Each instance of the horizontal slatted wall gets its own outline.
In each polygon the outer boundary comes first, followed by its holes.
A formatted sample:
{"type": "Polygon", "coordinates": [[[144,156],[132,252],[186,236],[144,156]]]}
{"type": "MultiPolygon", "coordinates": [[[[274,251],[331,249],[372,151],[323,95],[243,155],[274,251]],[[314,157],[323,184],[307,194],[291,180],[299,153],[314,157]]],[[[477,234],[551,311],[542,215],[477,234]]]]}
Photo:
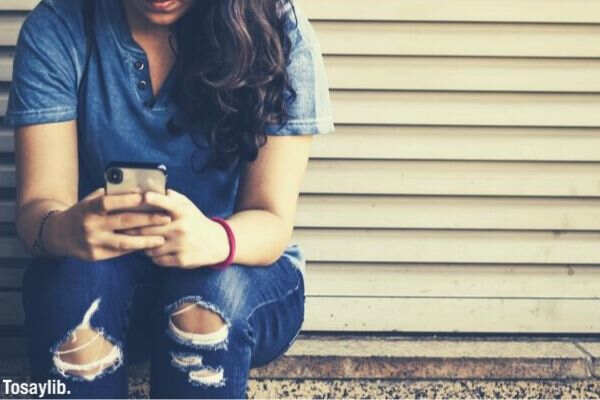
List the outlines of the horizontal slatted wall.
{"type": "MultiPolygon", "coordinates": [[[[315,139],[309,169],[302,187],[294,236],[308,255],[307,310],[304,331],[565,332],[591,333],[600,331],[600,143],[600,1],[518,0],[475,2],[464,0],[388,0],[375,5],[359,0],[298,1],[312,20],[324,50],[338,131],[315,139]]],[[[0,128],[0,224],[0,255],[3,265],[0,271],[0,326],[17,333],[23,319],[20,301],[21,270],[27,259],[14,234],[14,176],[12,131],[0,128]]],[[[2,0],[0,16],[0,113],[4,112],[11,72],[12,52],[20,23],[36,1],[2,0]]]]}

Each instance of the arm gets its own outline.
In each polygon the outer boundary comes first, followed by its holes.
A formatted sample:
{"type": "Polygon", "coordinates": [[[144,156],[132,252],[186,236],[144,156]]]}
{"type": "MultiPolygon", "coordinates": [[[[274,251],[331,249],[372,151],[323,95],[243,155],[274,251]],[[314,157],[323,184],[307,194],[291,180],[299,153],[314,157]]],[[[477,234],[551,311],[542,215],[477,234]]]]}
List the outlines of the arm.
{"type": "Polygon", "coordinates": [[[142,226],[162,225],[170,222],[170,218],[148,213],[127,212],[128,208],[133,208],[141,203],[142,199],[140,194],[110,196],[104,195],[104,189],[100,188],[82,200],[78,202],[78,170],[77,131],[75,119],[65,122],[28,125],[17,128],[15,138],[15,147],[17,170],[17,207],[16,226],[18,235],[28,251],[34,255],[33,243],[37,236],[42,217],[51,209],[57,209],[61,211],[51,215],[44,225],[42,241],[46,250],[52,255],[65,256],[75,256],[83,259],[94,260],[116,257],[130,252],[162,245],[165,240],[161,237],[134,237],[114,233],[114,229],[119,229],[142,226]],[[121,210],[124,212],[111,215],[106,213],[121,210]]]}
{"type": "MultiPolygon", "coordinates": [[[[236,256],[233,262],[251,265],[270,265],[280,257],[291,239],[300,187],[307,166],[312,135],[299,135],[295,136],[269,136],[266,144],[260,148],[257,160],[248,164],[245,174],[242,178],[236,212],[227,219],[236,237],[236,256]]],[[[228,252],[227,238],[223,235],[221,240],[228,252]]]]}
{"type": "MultiPolygon", "coordinates": [[[[76,127],[75,120],[63,122],[20,126],[15,131],[15,151],[17,178],[17,198],[16,227],[19,237],[29,252],[33,253],[32,245],[37,235],[39,224],[43,216],[51,209],[65,210],[77,201],[78,160],[76,127]]],[[[60,214],[54,214],[48,220],[44,228],[44,238],[45,247],[54,254],[62,254],[63,250],[59,245],[62,241],[51,240],[59,237],[54,232],[56,228],[56,219],[60,218],[60,214]]]]}
{"type": "MultiPolygon", "coordinates": [[[[235,211],[227,220],[236,238],[236,249],[234,263],[252,266],[269,266],[281,256],[291,237],[299,190],[307,165],[312,135],[269,136],[265,145],[259,148],[257,160],[247,164],[240,183],[235,211]]],[[[197,268],[216,264],[227,258],[230,249],[226,233],[221,225],[207,217],[187,196],[172,189],[168,189],[166,194],[148,192],[143,196],[146,204],[164,209],[173,219],[172,223],[162,227],[127,229],[124,233],[136,235],[163,235],[167,241],[162,247],[144,251],[158,265],[168,267],[197,268]]]]}

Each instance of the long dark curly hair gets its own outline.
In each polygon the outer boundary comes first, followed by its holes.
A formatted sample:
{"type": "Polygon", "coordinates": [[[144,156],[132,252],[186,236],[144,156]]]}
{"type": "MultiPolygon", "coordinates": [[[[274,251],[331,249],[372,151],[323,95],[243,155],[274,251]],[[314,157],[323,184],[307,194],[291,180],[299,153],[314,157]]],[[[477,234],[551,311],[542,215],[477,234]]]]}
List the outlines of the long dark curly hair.
{"type": "MultiPolygon", "coordinates": [[[[212,149],[213,158],[203,167],[227,168],[241,159],[252,161],[256,159],[259,147],[266,143],[265,126],[272,123],[282,126],[289,120],[288,106],[296,97],[296,93],[290,82],[286,67],[290,63],[291,41],[289,36],[290,24],[298,24],[293,4],[288,0],[196,0],[194,5],[170,28],[177,43],[176,56],[176,78],[174,100],[192,123],[201,122],[204,128],[196,131],[191,135],[204,135],[212,149]]],[[[172,134],[182,134],[182,129],[172,118],[167,125],[172,134]]]]}

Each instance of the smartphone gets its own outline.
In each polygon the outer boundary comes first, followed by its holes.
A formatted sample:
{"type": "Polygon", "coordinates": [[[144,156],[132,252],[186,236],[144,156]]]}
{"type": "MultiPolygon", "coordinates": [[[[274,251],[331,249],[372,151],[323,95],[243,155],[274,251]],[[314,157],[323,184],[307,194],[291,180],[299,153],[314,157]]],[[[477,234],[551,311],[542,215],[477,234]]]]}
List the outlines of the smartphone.
{"type": "MultiPolygon", "coordinates": [[[[110,195],[113,194],[136,193],[149,191],[153,191],[166,194],[167,184],[167,169],[165,165],[160,163],[140,162],[129,162],[115,161],[109,163],[104,172],[105,182],[105,193],[110,195]]],[[[164,210],[146,205],[143,205],[134,209],[138,211],[164,211],[164,210]]]]}

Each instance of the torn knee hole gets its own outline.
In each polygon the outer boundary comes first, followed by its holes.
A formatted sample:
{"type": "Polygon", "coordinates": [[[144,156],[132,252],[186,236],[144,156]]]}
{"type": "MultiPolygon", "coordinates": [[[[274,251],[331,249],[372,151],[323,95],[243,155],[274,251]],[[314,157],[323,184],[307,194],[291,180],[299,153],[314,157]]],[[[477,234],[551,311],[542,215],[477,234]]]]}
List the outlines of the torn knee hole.
{"type": "Polygon", "coordinates": [[[189,383],[199,386],[203,385],[212,386],[223,386],[225,381],[224,375],[224,371],[222,367],[214,368],[203,364],[203,359],[201,355],[190,353],[181,353],[171,352],[171,362],[173,366],[187,374],[189,383]]]}
{"type": "Polygon", "coordinates": [[[225,383],[224,372],[222,368],[215,369],[209,367],[205,367],[201,369],[191,370],[188,373],[188,381],[198,385],[217,386],[223,386],[225,383]]]}
{"type": "Polygon", "coordinates": [[[110,366],[114,369],[119,366],[122,360],[122,354],[119,348],[107,340],[101,332],[91,327],[89,323],[92,314],[97,310],[100,298],[92,303],[81,323],[74,329],[73,329],[65,342],[60,345],[53,355],[53,360],[57,370],[64,376],[71,375],[76,375],[88,380],[91,380],[108,371],[110,366]]]}
{"type": "Polygon", "coordinates": [[[225,341],[228,335],[228,325],[221,315],[197,303],[185,302],[178,307],[169,317],[169,331],[179,339],[193,345],[199,345],[214,346],[225,341]]]}
{"type": "Polygon", "coordinates": [[[54,357],[55,364],[66,373],[78,375],[89,378],[97,375],[104,369],[114,363],[118,356],[117,352],[117,348],[101,336],[100,332],[90,329],[78,329],[72,334],[72,339],[60,346],[54,357]]]}
{"type": "Polygon", "coordinates": [[[217,331],[222,328],[225,324],[223,320],[218,314],[195,303],[185,303],[171,314],[171,319],[177,328],[190,333],[209,333],[217,331]]]}

